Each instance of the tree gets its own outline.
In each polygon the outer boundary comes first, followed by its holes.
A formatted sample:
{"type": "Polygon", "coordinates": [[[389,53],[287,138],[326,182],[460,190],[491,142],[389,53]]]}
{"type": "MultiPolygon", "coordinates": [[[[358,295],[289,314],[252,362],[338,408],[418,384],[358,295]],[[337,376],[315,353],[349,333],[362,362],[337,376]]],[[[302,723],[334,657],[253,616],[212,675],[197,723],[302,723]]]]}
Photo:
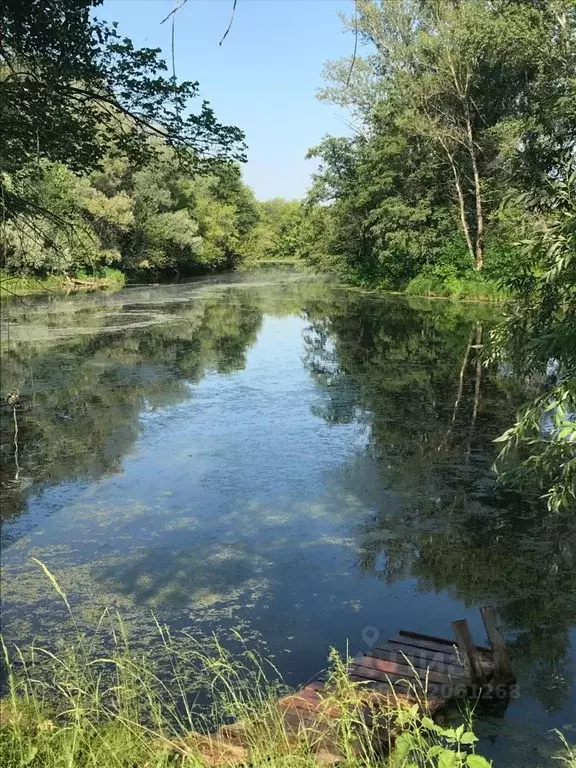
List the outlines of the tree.
{"type": "Polygon", "coordinates": [[[302,207],[300,201],[275,198],[270,200],[256,203],[257,221],[245,240],[243,248],[244,255],[248,263],[255,265],[262,262],[278,260],[286,262],[296,260],[301,242],[302,207]]]}
{"type": "Polygon", "coordinates": [[[226,164],[218,168],[218,173],[193,177],[182,167],[174,150],[162,144],[145,167],[134,168],[124,154],[112,153],[103,158],[100,170],[78,177],[65,165],[41,161],[31,179],[36,197],[52,217],[38,215],[16,222],[9,220],[4,227],[5,240],[0,265],[9,274],[42,276],[54,273],[69,275],[80,272],[98,276],[105,267],[111,266],[139,279],[189,275],[221,268],[232,268],[244,255],[245,245],[258,217],[257,207],[251,191],[243,184],[238,167],[226,164]]]}
{"type": "Polygon", "coordinates": [[[572,154],[558,163],[556,177],[543,177],[536,190],[524,197],[524,202],[535,216],[535,232],[525,241],[526,267],[522,274],[506,283],[516,298],[504,322],[494,334],[493,339],[496,354],[511,363],[517,375],[533,383],[537,395],[520,411],[515,424],[498,439],[504,444],[497,465],[505,479],[539,487],[544,491],[550,509],[555,510],[576,504],[576,457],[574,447],[576,443],[576,158],[572,154]]]}
{"type": "Polygon", "coordinates": [[[338,257],[345,274],[359,282],[376,282],[390,288],[402,288],[429,263],[438,258],[439,252],[455,234],[457,225],[451,212],[449,187],[437,171],[438,159],[411,129],[410,115],[401,101],[394,99],[380,104],[373,110],[371,139],[327,139],[310,153],[321,158],[320,169],[309,192],[309,202],[321,201],[329,204],[335,222],[329,249],[338,257]]]}
{"type": "MultiPolygon", "coordinates": [[[[190,102],[198,97],[198,82],[177,82],[174,76],[167,76],[167,64],[160,58],[159,49],[148,48],[136,49],[130,39],[119,37],[116,27],[92,17],[92,10],[102,3],[97,0],[5,0],[0,13],[0,101],[1,105],[0,140],[2,144],[1,191],[3,219],[13,219],[15,227],[36,228],[34,219],[39,213],[51,217],[35,194],[34,175],[36,166],[42,161],[61,163],[77,174],[89,173],[100,168],[106,155],[113,149],[126,156],[133,168],[141,167],[152,160],[162,145],[170,145],[187,168],[197,171],[218,160],[228,159],[245,160],[243,134],[239,129],[219,123],[208,103],[203,100],[197,113],[190,111],[190,102]]],[[[66,222],[56,217],[61,228],[66,222]]]]}
{"type": "MultiPolygon", "coordinates": [[[[454,211],[471,265],[477,273],[485,268],[487,243],[498,227],[502,197],[519,189],[535,168],[549,171],[559,148],[572,146],[576,137],[572,93],[576,21],[574,0],[561,0],[551,3],[523,3],[507,0],[489,3],[483,0],[357,0],[355,16],[345,22],[371,50],[369,56],[328,65],[329,87],[320,92],[320,98],[352,107],[365,126],[360,138],[370,145],[381,136],[381,114],[387,108],[404,121],[404,135],[410,137],[407,148],[419,141],[429,164],[436,168],[437,181],[449,179],[454,211]]],[[[389,173],[386,165],[379,172],[382,177],[389,173]]],[[[407,174],[409,170],[410,154],[406,156],[407,174]]]]}

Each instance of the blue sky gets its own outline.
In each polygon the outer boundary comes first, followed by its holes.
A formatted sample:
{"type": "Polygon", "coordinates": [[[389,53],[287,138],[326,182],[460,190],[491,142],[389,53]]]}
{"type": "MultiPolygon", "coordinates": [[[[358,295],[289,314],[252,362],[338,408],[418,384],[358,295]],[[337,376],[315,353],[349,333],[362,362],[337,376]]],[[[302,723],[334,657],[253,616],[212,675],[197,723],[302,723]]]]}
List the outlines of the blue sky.
{"type": "MultiPolygon", "coordinates": [[[[336,107],[318,102],[314,94],[322,82],[321,73],[324,60],[352,55],[353,38],[344,32],[336,11],[352,12],[352,0],[238,0],[233,26],[221,47],[219,42],[227,27],[232,9],[232,0],[190,0],[177,14],[175,31],[176,72],[179,79],[199,80],[202,98],[209,100],[219,120],[240,126],[245,132],[249,146],[248,162],[243,169],[245,179],[260,200],[275,197],[300,198],[305,192],[316,162],[304,160],[305,152],[326,134],[343,135],[348,133],[343,113],[336,107]]],[[[171,59],[171,23],[160,23],[174,6],[173,0],[106,0],[95,15],[110,21],[118,21],[120,33],[132,38],[135,44],[162,48],[166,59],[171,59]]]]}

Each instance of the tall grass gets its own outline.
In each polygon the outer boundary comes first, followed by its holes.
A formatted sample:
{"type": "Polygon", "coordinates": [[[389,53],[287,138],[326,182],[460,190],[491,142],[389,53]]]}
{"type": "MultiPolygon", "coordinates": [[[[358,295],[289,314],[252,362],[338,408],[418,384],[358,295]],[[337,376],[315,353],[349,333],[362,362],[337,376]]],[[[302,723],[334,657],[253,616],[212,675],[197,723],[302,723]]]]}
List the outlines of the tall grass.
{"type": "Polygon", "coordinates": [[[481,301],[504,301],[507,297],[505,293],[497,283],[472,273],[467,277],[430,275],[420,274],[411,280],[406,287],[405,291],[408,295],[417,296],[452,298],[458,300],[481,301]]]}
{"type": "Polygon", "coordinates": [[[81,272],[75,273],[72,277],[85,282],[85,285],[75,284],[62,275],[51,275],[39,277],[29,276],[15,276],[0,270],[0,297],[21,296],[48,293],[64,293],[89,289],[117,289],[123,286],[125,281],[125,276],[121,271],[107,267],[102,269],[96,275],[90,275],[81,272]]]}
{"type": "Polygon", "coordinates": [[[562,745],[562,750],[560,754],[553,757],[558,761],[559,767],[564,765],[564,768],[576,768],[576,745],[572,744],[569,744],[564,734],[559,731],[555,731],[562,745]]]}
{"type": "MultiPolygon", "coordinates": [[[[157,623],[158,641],[154,656],[133,650],[120,615],[105,610],[93,632],[88,635],[76,627],[66,651],[56,654],[47,648],[9,649],[2,643],[7,675],[6,694],[0,705],[0,754],[4,768],[27,766],[34,768],[149,768],[244,764],[255,767],[333,765],[360,768],[377,765],[386,768],[487,768],[491,763],[473,752],[476,739],[467,721],[454,728],[440,726],[427,717],[423,692],[414,691],[414,702],[387,700],[367,691],[365,684],[351,682],[347,673],[348,661],[332,650],[325,690],[307,726],[300,728],[284,716],[291,700],[277,669],[243,644],[233,656],[214,639],[208,648],[183,631],[176,639],[167,628],[157,623]]],[[[45,570],[68,609],[74,625],[74,616],[66,597],[51,574],[45,570]]]]}

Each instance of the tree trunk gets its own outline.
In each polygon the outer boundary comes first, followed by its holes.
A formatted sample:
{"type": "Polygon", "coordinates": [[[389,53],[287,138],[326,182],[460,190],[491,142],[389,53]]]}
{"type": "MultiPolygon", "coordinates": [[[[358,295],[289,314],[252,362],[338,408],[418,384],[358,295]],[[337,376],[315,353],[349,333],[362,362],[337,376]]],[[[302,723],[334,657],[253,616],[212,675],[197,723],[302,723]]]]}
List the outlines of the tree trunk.
{"type": "Polygon", "coordinates": [[[463,393],[465,380],[465,374],[472,346],[474,335],[474,328],[472,328],[470,332],[469,338],[460,370],[459,377],[459,381],[456,399],[454,404],[451,422],[443,440],[438,446],[437,451],[440,451],[447,447],[451,435],[457,418],[459,408],[463,393]]]}
{"type": "Polygon", "coordinates": [[[472,260],[475,265],[477,264],[477,254],[473,242],[469,224],[466,215],[466,208],[464,195],[457,166],[453,155],[444,141],[440,141],[449,159],[454,178],[459,205],[459,210],[462,229],[466,240],[468,250],[472,260]]]}
{"type": "Polygon", "coordinates": [[[476,216],[476,234],[475,243],[474,266],[475,270],[479,272],[482,271],[484,264],[484,227],[483,208],[481,192],[480,178],[474,144],[471,122],[469,112],[467,110],[466,124],[467,122],[468,148],[471,160],[473,173],[476,216]]]}
{"type": "Polygon", "coordinates": [[[476,342],[475,346],[477,355],[476,360],[476,368],[472,417],[469,432],[466,459],[467,464],[471,453],[471,445],[480,404],[481,385],[482,373],[482,346],[483,329],[481,321],[476,321],[476,342]]]}

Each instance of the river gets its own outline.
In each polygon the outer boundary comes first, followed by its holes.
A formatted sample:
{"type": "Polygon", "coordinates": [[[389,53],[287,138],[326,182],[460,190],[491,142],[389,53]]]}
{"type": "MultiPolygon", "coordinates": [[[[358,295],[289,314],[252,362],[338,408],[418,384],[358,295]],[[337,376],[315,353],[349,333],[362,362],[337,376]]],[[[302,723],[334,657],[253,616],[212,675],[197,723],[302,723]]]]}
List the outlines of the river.
{"type": "Polygon", "coordinates": [[[233,643],[235,631],[265,650],[291,685],[304,681],[324,666],[330,645],[353,654],[402,628],[449,637],[451,620],[467,617],[478,642],[485,640],[477,607],[492,604],[500,610],[521,692],[505,712],[480,711],[478,725],[483,752],[505,766],[547,766],[559,744],[549,730],[576,723],[576,521],[573,515],[549,515],[542,504],[498,487],[491,467],[497,451],[493,441],[509,424],[525,393],[505,371],[483,366],[478,354],[496,317],[491,307],[378,295],[298,274],[244,273],[165,286],[131,287],[114,294],[55,296],[7,302],[3,307],[2,391],[19,393],[18,407],[2,406],[2,630],[7,643],[65,641],[69,630],[64,605],[32,557],[41,560],[56,576],[82,627],[95,623],[104,605],[118,608],[138,643],[153,650],[157,638],[153,615],[174,629],[233,643]]]}

